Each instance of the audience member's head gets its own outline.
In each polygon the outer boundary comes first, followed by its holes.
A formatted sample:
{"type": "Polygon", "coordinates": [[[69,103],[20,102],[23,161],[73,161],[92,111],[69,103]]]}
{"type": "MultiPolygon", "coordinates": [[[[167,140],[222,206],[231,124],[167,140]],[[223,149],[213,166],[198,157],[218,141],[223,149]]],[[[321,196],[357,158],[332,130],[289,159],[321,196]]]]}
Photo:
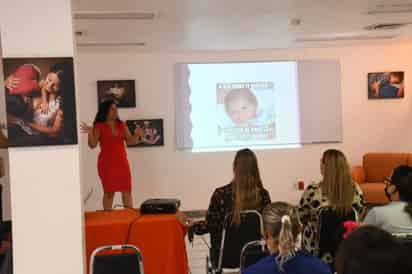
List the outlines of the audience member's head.
{"type": "Polygon", "coordinates": [[[401,200],[407,203],[405,210],[412,218],[412,167],[407,166],[405,165],[401,165],[394,169],[391,178],[386,181],[388,181],[385,187],[385,193],[388,198],[393,201],[401,200]]]}
{"type": "Polygon", "coordinates": [[[264,225],[264,235],[269,250],[271,254],[278,252],[277,263],[280,270],[282,270],[285,263],[294,256],[297,237],[300,231],[300,226],[297,213],[297,209],[289,204],[284,202],[276,202],[266,206],[262,213],[264,225]]]}
{"type": "Polygon", "coordinates": [[[234,178],[232,182],[234,197],[234,203],[232,224],[240,224],[240,211],[248,209],[258,209],[261,205],[261,198],[260,192],[263,188],[258,166],[256,155],[249,149],[242,149],[237,152],[233,164],[234,178]]]}
{"type": "Polygon", "coordinates": [[[355,192],[351,177],[349,165],[344,154],[340,151],[333,149],[329,149],[323,153],[321,161],[321,173],[323,177],[321,184],[322,194],[328,198],[330,205],[334,207],[339,213],[346,213],[350,211],[352,206],[352,203],[355,192]]]}
{"type": "Polygon", "coordinates": [[[404,253],[399,243],[397,243],[391,234],[375,226],[365,225],[355,230],[347,239],[343,241],[339,248],[337,253],[335,266],[338,274],[395,274],[407,273],[408,263],[404,260],[407,254],[402,254],[404,253]]]}

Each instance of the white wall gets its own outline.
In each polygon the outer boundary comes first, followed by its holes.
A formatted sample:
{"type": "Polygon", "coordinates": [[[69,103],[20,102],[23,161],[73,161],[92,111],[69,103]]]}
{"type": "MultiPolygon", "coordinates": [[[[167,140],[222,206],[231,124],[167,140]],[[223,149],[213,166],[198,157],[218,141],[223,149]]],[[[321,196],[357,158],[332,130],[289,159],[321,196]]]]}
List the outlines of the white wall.
{"type": "MultiPolygon", "coordinates": [[[[136,109],[120,109],[121,119],[138,118],[165,118],[165,146],[160,148],[128,149],[128,153],[133,172],[133,193],[137,204],[150,197],[177,197],[182,199],[184,209],[199,209],[207,207],[212,191],[217,187],[229,182],[231,178],[231,168],[234,152],[200,153],[183,152],[175,150],[174,113],[174,84],[173,65],[177,62],[246,61],[269,60],[333,58],[341,60],[342,80],[343,124],[344,142],[336,147],[343,149],[352,164],[360,164],[363,153],[373,151],[412,151],[412,127],[410,126],[412,97],[410,92],[412,69],[411,44],[396,42],[380,46],[376,45],[339,47],[329,48],[212,52],[152,53],[125,51],[99,51],[95,49],[79,49],[80,103],[80,119],[91,122],[97,109],[96,81],[104,79],[136,79],[138,105],[136,109]],[[367,73],[387,70],[405,70],[406,97],[401,100],[367,100],[367,73]]],[[[269,190],[273,200],[286,200],[297,203],[301,193],[294,189],[293,184],[297,179],[301,178],[308,182],[319,178],[319,158],[328,145],[309,145],[299,149],[265,150],[256,151],[259,161],[265,187],[269,190]]],[[[93,189],[92,197],[86,204],[86,209],[100,208],[101,188],[96,169],[96,161],[98,150],[90,151],[86,146],[86,137],[82,136],[81,156],[83,168],[82,179],[86,194],[93,189]]]]}
{"type": "MultiPolygon", "coordinates": [[[[10,170],[11,201],[13,228],[14,273],[21,274],[37,273],[50,274],[63,274],[84,273],[83,253],[83,218],[81,196],[79,157],[79,149],[77,145],[71,146],[30,148],[9,148],[10,170]]],[[[0,34],[2,38],[3,57],[71,57],[74,53],[71,0],[14,0],[0,2],[0,34]]]]}

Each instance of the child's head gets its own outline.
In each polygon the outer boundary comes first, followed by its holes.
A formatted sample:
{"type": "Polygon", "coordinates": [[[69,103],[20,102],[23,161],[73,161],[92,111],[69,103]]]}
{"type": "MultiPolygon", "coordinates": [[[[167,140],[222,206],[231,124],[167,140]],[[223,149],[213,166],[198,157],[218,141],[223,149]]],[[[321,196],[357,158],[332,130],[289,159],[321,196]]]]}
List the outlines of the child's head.
{"type": "Polygon", "coordinates": [[[389,76],[389,80],[391,84],[401,84],[403,81],[403,73],[401,72],[390,72],[389,76]]]}
{"type": "Polygon", "coordinates": [[[241,125],[250,120],[256,118],[257,114],[258,101],[256,97],[249,88],[241,88],[237,89],[233,89],[226,95],[225,100],[225,109],[227,114],[236,125],[241,125]]]}

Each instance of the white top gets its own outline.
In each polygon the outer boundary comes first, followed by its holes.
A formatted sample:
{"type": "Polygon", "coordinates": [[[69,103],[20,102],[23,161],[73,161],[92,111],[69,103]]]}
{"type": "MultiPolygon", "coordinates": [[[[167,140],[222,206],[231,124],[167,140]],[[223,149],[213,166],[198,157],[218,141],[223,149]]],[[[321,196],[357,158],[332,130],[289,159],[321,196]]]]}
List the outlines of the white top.
{"type": "Polygon", "coordinates": [[[35,110],[33,114],[33,121],[37,124],[47,127],[51,127],[53,124],[57,113],[60,108],[60,101],[59,97],[55,100],[50,100],[48,103],[48,107],[49,109],[47,113],[42,113],[40,109],[35,110]]]}
{"type": "Polygon", "coordinates": [[[384,206],[375,207],[369,211],[364,221],[364,225],[365,224],[375,225],[391,233],[412,233],[412,218],[409,214],[404,211],[404,209],[407,203],[402,201],[395,201],[397,202],[392,202],[384,206]]]}

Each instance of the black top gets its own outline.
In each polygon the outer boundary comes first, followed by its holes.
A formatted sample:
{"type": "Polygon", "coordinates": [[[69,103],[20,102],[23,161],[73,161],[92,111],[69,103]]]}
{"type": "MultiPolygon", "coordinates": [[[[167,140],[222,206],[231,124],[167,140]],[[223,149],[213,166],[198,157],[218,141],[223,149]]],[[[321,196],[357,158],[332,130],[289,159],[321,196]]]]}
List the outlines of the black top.
{"type": "MultiPolygon", "coordinates": [[[[200,234],[210,233],[211,245],[211,249],[212,262],[217,262],[220,246],[221,242],[223,225],[225,216],[232,213],[234,201],[233,200],[233,194],[232,185],[231,183],[216,189],[213,194],[211,198],[206,217],[207,220],[198,222],[192,228],[195,234],[202,235],[200,234]]],[[[263,188],[261,191],[261,207],[255,209],[260,212],[264,209],[266,205],[270,204],[271,202],[269,194],[267,190],[263,188]]]]}

